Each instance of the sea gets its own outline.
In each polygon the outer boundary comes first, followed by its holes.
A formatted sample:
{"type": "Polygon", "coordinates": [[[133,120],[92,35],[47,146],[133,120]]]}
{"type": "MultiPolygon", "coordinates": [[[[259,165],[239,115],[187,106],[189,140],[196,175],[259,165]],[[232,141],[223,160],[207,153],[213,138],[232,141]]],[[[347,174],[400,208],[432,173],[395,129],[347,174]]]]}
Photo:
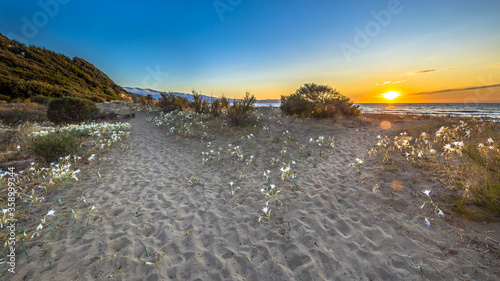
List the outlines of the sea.
{"type": "MultiPolygon", "coordinates": [[[[439,116],[474,117],[482,117],[500,121],[500,103],[470,103],[466,104],[462,103],[391,103],[393,104],[385,103],[357,103],[363,113],[377,113],[396,114],[403,115],[407,114],[439,116]]],[[[279,107],[281,103],[262,103],[257,106],[270,106],[279,107]]]]}

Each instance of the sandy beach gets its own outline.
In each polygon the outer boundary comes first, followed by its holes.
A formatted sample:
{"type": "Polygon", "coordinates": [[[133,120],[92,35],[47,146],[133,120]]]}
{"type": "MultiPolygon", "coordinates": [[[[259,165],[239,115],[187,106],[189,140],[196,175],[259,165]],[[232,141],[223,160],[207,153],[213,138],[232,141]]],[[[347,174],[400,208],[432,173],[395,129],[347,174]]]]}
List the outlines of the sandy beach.
{"type": "Polygon", "coordinates": [[[54,223],[55,234],[48,230],[25,242],[30,259],[19,248],[15,275],[3,270],[1,280],[332,280],[498,280],[500,276],[499,248],[500,222],[476,222],[464,220],[444,206],[445,217],[438,216],[429,208],[419,208],[428,199],[422,191],[430,189],[434,200],[439,201],[449,191],[440,183],[438,174],[422,173],[410,165],[395,165],[390,169],[384,169],[366,152],[376,145],[378,135],[394,135],[405,129],[424,125],[435,121],[411,116],[364,115],[360,117],[331,120],[296,119],[279,116],[279,109],[261,108],[259,123],[241,128],[226,126],[222,120],[203,120],[205,127],[188,136],[169,134],[168,128],[160,127],[148,120],[149,112],[137,112],[136,117],[128,120],[132,126],[130,137],[111,151],[100,155],[100,178],[91,170],[79,181],[48,196],[54,205],[58,220],[54,223]],[[268,181],[264,175],[269,169],[269,182],[280,190],[279,197],[282,205],[273,212],[270,220],[260,219],[267,199],[262,191],[268,181]],[[80,214],[77,228],[73,227],[72,207],[81,203],[80,196],[96,208],[87,227],[85,213],[80,214]],[[290,168],[295,174],[296,186],[289,178],[281,179],[281,169],[293,161],[290,168]],[[244,161],[228,152],[229,143],[233,148],[239,145],[244,161]],[[216,154],[220,147],[221,156],[202,163],[203,152],[216,154]],[[327,141],[334,136],[334,147],[327,147],[327,141]],[[355,164],[356,158],[364,160],[359,169],[355,164]],[[309,140],[325,139],[321,146],[309,140]],[[376,184],[385,192],[373,192],[376,184]]]}

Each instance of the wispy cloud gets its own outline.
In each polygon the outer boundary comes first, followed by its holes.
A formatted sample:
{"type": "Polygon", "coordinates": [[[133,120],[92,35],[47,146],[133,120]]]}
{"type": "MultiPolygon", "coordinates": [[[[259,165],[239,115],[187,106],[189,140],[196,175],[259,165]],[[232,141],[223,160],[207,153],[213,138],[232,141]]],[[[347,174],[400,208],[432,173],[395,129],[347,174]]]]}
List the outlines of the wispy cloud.
{"type": "Polygon", "coordinates": [[[376,83],[377,86],[389,84],[397,84],[406,82],[406,80],[402,80],[398,81],[388,81],[376,83]]]}
{"type": "Polygon", "coordinates": [[[460,91],[464,91],[480,89],[491,88],[500,87],[500,84],[495,84],[491,85],[479,86],[463,88],[447,89],[436,91],[426,92],[414,93],[410,95],[412,95],[416,96],[427,95],[431,95],[444,93],[460,91]]]}
{"type": "Polygon", "coordinates": [[[446,71],[455,69],[461,66],[462,65],[458,65],[454,66],[445,68],[437,69],[431,69],[421,70],[410,72],[408,72],[401,75],[408,75],[412,76],[422,74],[430,73],[440,71],[446,71]]]}
{"type": "Polygon", "coordinates": [[[500,63],[495,63],[493,64],[488,65],[484,66],[478,67],[475,69],[490,68],[498,68],[500,67],[500,63]]]}

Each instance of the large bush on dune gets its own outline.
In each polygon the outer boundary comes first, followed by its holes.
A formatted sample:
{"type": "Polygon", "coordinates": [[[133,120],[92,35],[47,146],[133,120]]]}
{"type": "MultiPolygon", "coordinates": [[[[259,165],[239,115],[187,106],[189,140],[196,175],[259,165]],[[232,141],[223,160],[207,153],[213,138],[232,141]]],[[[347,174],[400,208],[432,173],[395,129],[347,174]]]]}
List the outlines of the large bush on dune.
{"type": "Polygon", "coordinates": [[[60,157],[64,157],[70,155],[74,155],[78,154],[80,148],[80,144],[75,137],[67,133],[56,132],[58,133],[53,133],[43,136],[37,138],[31,141],[30,148],[33,154],[40,160],[48,162],[56,162],[60,157]]]}
{"type": "Polygon", "coordinates": [[[95,103],[89,100],[85,99],[69,97],[64,97],[51,100],[49,103],[47,111],[47,118],[54,123],[58,124],[71,123],[78,123],[91,120],[96,117],[99,111],[95,103]]]}
{"type": "Polygon", "coordinates": [[[192,92],[193,96],[193,101],[192,101],[188,103],[189,107],[195,111],[197,113],[204,113],[208,112],[208,103],[205,101],[203,101],[203,97],[197,92],[193,90],[192,92]]]}
{"type": "Polygon", "coordinates": [[[164,93],[161,93],[161,98],[158,99],[158,104],[162,111],[167,112],[178,110],[182,111],[188,107],[189,102],[186,98],[179,96],[176,95],[170,92],[168,94],[164,93]]]}
{"type": "Polygon", "coordinates": [[[302,117],[314,117],[318,118],[333,117],[337,115],[356,116],[360,114],[359,106],[354,106],[352,100],[329,86],[313,84],[306,84],[297,89],[296,92],[288,96],[281,96],[281,107],[282,112],[288,115],[294,115],[302,117]]]}
{"type": "Polygon", "coordinates": [[[255,108],[254,104],[256,100],[256,98],[248,92],[247,92],[245,96],[242,100],[235,100],[232,105],[228,106],[227,116],[229,123],[233,125],[239,126],[243,124],[245,120],[249,118],[252,113],[254,112],[255,108]]]}

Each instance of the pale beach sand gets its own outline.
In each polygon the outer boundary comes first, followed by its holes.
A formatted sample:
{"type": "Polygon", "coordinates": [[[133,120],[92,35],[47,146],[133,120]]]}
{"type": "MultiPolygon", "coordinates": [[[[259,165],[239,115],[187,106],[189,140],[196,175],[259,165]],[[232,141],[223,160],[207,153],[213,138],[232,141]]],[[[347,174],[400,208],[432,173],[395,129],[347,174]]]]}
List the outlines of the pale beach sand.
{"type": "MultiPolygon", "coordinates": [[[[280,110],[263,109],[266,113],[257,128],[233,128],[220,121],[206,121],[208,139],[188,138],[167,134],[168,129],[156,127],[152,122],[146,121],[147,113],[139,112],[134,119],[127,120],[132,124],[131,135],[124,143],[128,148],[118,147],[102,156],[102,182],[98,183],[95,176],[90,176],[57,193],[56,197],[69,198],[54,207],[62,220],[55,224],[56,234],[46,231],[39,237],[26,241],[30,260],[20,250],[16,267],[17,274],[2,273],[2,280],[304,280],[500,280],[499,245],[487,238],[500,242],[500,224],[465,221],[445,208],[445,217],[438,217],[429,208],[419,209],[428,198],[421,191],[431,188],[433,199],[438,200],[443,189],[436,176],[420,174],[408,165],[397,166],[390,170],[378,168],[379,163],[366,154],[375,145],[377,135],[396,134],[400,129],[431,121],[392,117],[390,130],[383,130],[379,125],[385,118],[349,118],[337,120],[304,120],[281,118],[282,125],[274,117],[280,110]],[[272,181],[281,190],[280,195],[285,210],[284,220],[289,222],[284,237],[277,217],[270,222],[257,222],[266,200],[260,190],[266,182],[262,173],[269,169],[272,181]],[[98,209],[87,228],[80,227],[81,233],[75,233],[70,210],[81,194],[98,209]],[[220,160],[201,164],[202,152],[209,152],[208,141],[213,149],[226,148],[228,144],[239,145],[246,158],[252,154],[255,160],[248,165],[225,152],[220,160]],[[280,167],[293,160],[300,190],[296,189],[290,180],[280,181],[280,167]],[[323,148],[319,157],[319,147],[309,144],[309,138],[335,137],[335,148],[323,148]],[[395,204],[386,193],[372,191],[375,183],[388,190],[392,184],[401,186],[400,191],[393,191],[395,204]],[[360,174],[350,165],[357,158],[364,158],[360,174]],[[313,147],[311,156],[299,151],[297,143],[313,147]],[[239,187],[234,196],[230,194],[230,181],[239,187]],[[284,130],[290,131],[291,139],[284,144],[284,130]],[[193,176],[200,180],[200,185],[188,182],[193,176]],[[278,164],[271,165],[271,158],[280,158],[278,164]],[[280,153],[284,145],[288,148],[286,154],[280,153]],[[426,216],[432,227],[424,225],[426,216]],[[264,125],[271,129],[262,130],[264,125]],[[253,138],[246,138],[252,132],[253,138]]],[[[86,219],[85,214],[80,214],[82,225],[86,219]]]]}

